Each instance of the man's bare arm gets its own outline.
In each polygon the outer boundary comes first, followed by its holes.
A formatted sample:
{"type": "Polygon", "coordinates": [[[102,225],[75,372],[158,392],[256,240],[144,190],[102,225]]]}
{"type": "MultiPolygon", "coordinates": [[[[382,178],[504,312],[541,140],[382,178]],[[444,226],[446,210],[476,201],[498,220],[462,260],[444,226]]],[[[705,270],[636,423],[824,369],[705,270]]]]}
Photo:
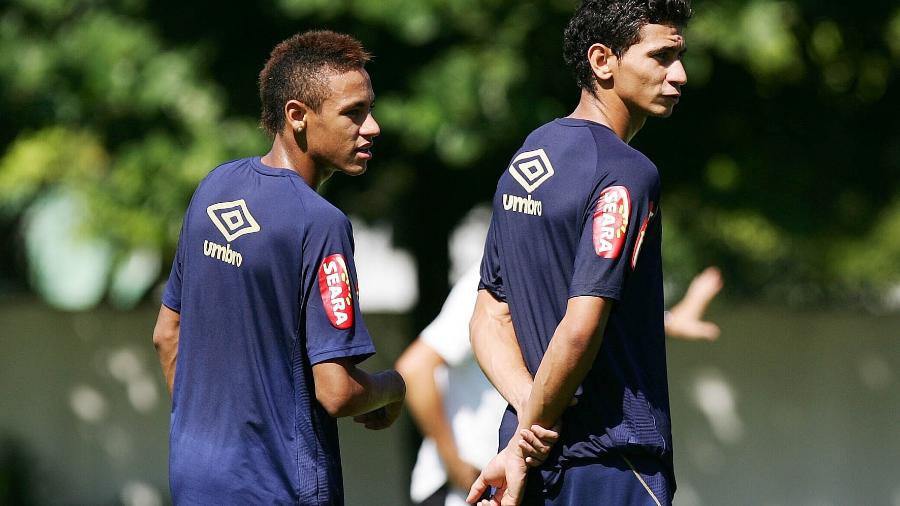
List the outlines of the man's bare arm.
{"type": "Polygon", "coordinates": [[[687,340],[699,340],[714,341],[719,337],[720,331],[719,327],[714,323],[703,320],[703,316],[708,306],[723,286],[722,275],[717,267],[708,267],[693,278],[684,297],[671,308],[665,319],[665,329],[667,337],[677,338],[687,340]]]}
{"type": "Polygon", "coordinates": [[[582,296],[569,299],[565,315],[556,329],[535,376],[530,397],[519,417],[519,429],[526,428],[534,424],[546,427],[553,426],[564,411],[570,404],[575,392],[592,366],[601,344],[603,333],[612,305],[612,300],[590,296],[582,296]]]}
{"type": "Polygon", "coordinates": [[[399,415],[406,391],[404,380],[397,371],[387,370],[376,373],[369,373],[357,368],[352,358],[340,358],[319,363],[312,366],[316,397],[319,402],[332,417],[354,416],[358,422],[365,424],[367,428],[380,429],[391,425],[399,415]]]}
{"type": "Polygon", "coordinates": [[[549,427],[554,425],[571,401],[578,386],[583,380],[594,361],[601,344],[603,332],[612,306],[612,301],[597,297],[583,296],[569,299],[566,312],[556,329],[535,376],[530,395],[522,410],[518,411],[518,427],[506,447],[487,465],[470,490],[467,500],[471,503],[492,485],[497,489],[494,502],[517,505],[522,499],[527,469],[522,448],[523,438],[533,426],[549,427]]]}
{"type": "Polygon", "coordinates": [[[421,432],[434,440],[440,457],[446,468],[449,481],[458,488],[467,489],[472,485],[480,470],[469,464],[460,457],[457,445],[444,406],[442,394],[435,381],[436,368],[447,365],[442,357],[419,337],[405,350],[396,363],[396,369],[403,377],[407,385],[407,406],[421,432]]]}
{"type": "Polygon", "coordinates": [[[532,379],[523,359],[513,326],[508,304],[497,299],[487,290],[481,289],[478,293],[475,308],[469,326],[472,348],[476,359],[486,376],[509,404],[518,412],[523,408],[530,394],[532,379]]]}
{"type": "Polygon", "coordinates": [[[166,382],[169,393],[172,394],[176,365],[177,350],[180,332],[180,314],[176,312],[164,305],[161,305],[156,324],[153,333],[153,344],[156,349],[160,363],[166,382]]]}

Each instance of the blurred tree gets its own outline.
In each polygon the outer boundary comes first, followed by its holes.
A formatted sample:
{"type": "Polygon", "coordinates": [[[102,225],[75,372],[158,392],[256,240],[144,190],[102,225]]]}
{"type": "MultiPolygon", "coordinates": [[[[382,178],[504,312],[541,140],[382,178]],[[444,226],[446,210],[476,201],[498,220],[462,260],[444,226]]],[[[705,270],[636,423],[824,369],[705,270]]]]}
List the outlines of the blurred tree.
{"type": "MultiPolygon", "coordinates": [[[[117,2],[24,0],[5,5],[0,18],[0,103],[6,120],[0,127],[0,145],[4,146],[0,166],[0,208],[3,212],[3,232],[12,235],[29,209],[45,194],[56,195],[58,190],[87,204],[87,212],[74,224],[85,237],[98,236],[112,248],[114,263],[121,264],[141,249],[170,250],[187,198],[201,176],[221,161],[264,148],[264,140],[254,127],[254,120],[224,115],[220,89],[202,72],[202,53],[194,49],[172,49],[161,40],[151,22],[143,18],[141,2],[124,0],[117,2]]],[[[6,251],[3,264],[22,273],[21,264],[6,251]]],[[[31,257],[32,279],[41,277],[34,272],[36,262],[31,257]]],[[[55,249],[53,242],[42,245],[46,249],[55,249]]]]}
{"type": "MultiPolygon", "coordinates": [[[[394,222],[396,240],[412,251],[420,267],[418,324],[433,316],[447,291],[447,233],[473,204],[490,199],[496,179],[525,135],[539,124],[569,112],[579,94],[561,60],[561,32],[576,2],[557,0],[322,0],[268,0],[249,7],[202,0],[191,2],[9,0],[0,13],[0,127],[0,231],[12,236],[37,198],[60,186],[77,193],[89,206],[84,230],[104,237],[120,264],[137,248],[149,248],[171,257],[184,207],[198,179],[222,160],[264,152],[268,142],[254,126],[258,106],[254,81],[269,49],[279,40],[306,28],[325,27],[355,34],[377,55],[370,69],[378,96],[376,114],[383,127],[375,161],[365,178],[333,178],[324,191],[350,214],[394,222]]],[[[662,126],[652,120],[634,143],[659,165],[665,186],[667,274],[678,284],[708,263],[721,263],[735,291],[794,300],[846,299],[869,290],[882,290],[900,281],[900,247],[895,230],[900,219],[900,136],[897,69],[900,63],[900,8],[891,2],[870,2],[864,7],[833,1],[695,0],[696,16],[688,32],[690,82],[677,113],[662,126]]],[[[2,251],[4,278],[24,282],[21,248],[2,251]]]]}

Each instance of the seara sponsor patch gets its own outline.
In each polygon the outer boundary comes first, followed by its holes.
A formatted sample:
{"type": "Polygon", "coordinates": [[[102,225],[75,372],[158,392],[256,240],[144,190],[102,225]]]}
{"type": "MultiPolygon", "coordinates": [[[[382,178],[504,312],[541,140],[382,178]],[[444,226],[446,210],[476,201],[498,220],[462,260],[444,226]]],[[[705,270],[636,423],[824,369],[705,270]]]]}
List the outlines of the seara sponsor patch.
{"type": "Polygon", "coordinates": [[[601,193],[593,217],[593,224],[592,231],[594,248],[597,255],[602,258],[614,259],[619,257],[626,239],[626,234],[630,213],[630,198],[628,190],[623,186],[614,186],[604,189],[601,193]]]}
{"type": "Polygon", "coordinates": [[[347,329],[353,325],[352,291],[350,278],[344,257],[340,254],[333,254],[326,257],[319,268],[318,277],[320,292],[326,313],[332,325],[339,329],[347,329]]]}

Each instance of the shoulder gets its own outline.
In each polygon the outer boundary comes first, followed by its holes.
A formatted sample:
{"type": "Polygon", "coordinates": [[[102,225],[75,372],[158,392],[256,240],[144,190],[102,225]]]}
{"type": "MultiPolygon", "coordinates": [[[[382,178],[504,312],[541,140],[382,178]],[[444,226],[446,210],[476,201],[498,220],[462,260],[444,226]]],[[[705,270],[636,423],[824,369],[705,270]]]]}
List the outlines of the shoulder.
{"type": "Polygon", "coordinates": [[[560,168],[566,167],[566,171],[590,170],[597,162],[597,150],[591,129],[586,122],[567,118],[558,118],[537,128],[528,135],[512,160],[511,165],[525,172],[529,178],[539,170],[547,171],[552,175],[560,168]]]}
{"type": "Polygon", "coordinates": [[[224,162],[215,167],[205,176],[201,182],[201,184],[217,181],[223,179],[227,179],[235,176],[240,172],[242,168],[250,168],[252,158],[242,158],[224,162]]]}
{"type": "Polygon", "coordinates": [[[583,121],[566,118],[557,118],[533,130],[526,138],[523,144],[522,150],[527,150],[536,147],[545,147],[555,151],[565,151],[570,148],[575,147],[584,148],[583,142],[590,139],[593,135],[589,124],[583,121]]]}
{"type": "Polygon", "coordinates": [[[318,232],[335,231],[349,231],[352,227],[349,219],[345,213],[319,194],[301,183],[299,182],[297,190],[303,209],[303,215],[302,219],[310,230],[318,232]]]}
{"type": "Polygon", "coordinates": [[[597,167],[598,175],[602,177],[607,176],[617,180],[630,181],[636,183],[642,183],[650,185],[658,185],[659,175],[656,165],[643,153],[616,137],[612,139],[606,138],[596,144],[598,152],[597,159],[597,167]]]}
{"type": "Polygon", "coordinates": [[[225,162],[215,167],[211,170],[200,180],[194,193],[194,197],[201,196],[206,196],[211,197],[238,187],[244,187],[247,183],[247,172],[251,170],[251,158],[244,158],[225,162]]]}
{"type": "Polygon", "coordinates": [[[248,163],[248,159],[239,159],[222,163],[211,170],[198,182],[193,194],[188,208],[192,209],[202,205],[205,209],[206,205],[215,200],[218,195],[231,188],[238,186],[238,184],[235,180],[235,173],[242,164],[248,163]]]}
{"type": "Polygon", "coordinates": [[[302,184],[294,185],[299,186],[298,192],[309,219],[331,224],[349,224],[349,219],[346,214],[321,195],[310,188],[302,184]]]}

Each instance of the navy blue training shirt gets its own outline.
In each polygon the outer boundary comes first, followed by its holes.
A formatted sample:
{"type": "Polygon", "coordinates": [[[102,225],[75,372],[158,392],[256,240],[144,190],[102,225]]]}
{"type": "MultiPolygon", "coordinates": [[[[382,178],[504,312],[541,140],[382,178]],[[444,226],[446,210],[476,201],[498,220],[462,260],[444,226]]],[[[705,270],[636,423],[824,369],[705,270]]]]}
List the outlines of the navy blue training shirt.
{"type": "MultiPolygon", "coordinates": [[[[553,333],[564,315],[569,297],[594,296],[615,300],[597,358],[577,392],[579,403],[563,413],[561,439],[542,469],[547,486],[555,482],[565,468],[612,450],[654,456],[671,472],[672,451],[666,366],[661,257],[660,183],[657,169],[645,156],[622,141],[611,129],[590,121],[567,118],[551,121],[530,134],[499,181],[493,203],[493,215],[483,257],[481,286],[508,303],[524,360],[532,375],[536,374],[553,333]]],[[[501,426],[500,447],[506,446],[516,426],[515,413],[509,408],[501,426]]]]}
{"type": "Polygon", "coordinates": [[[170,487],[175,504],[343,504],[342,480],[336,422],[316,400],[310,366],[326,360],[349,356],[361,361],[374,353],[374,347],[358,309],[351,226],[345,215],[315,192],[294,171],[265,167],[257,157],[229,162],[216,168],[200,184],[185,215],[177,252],[162,303],[180,314],[180,331],[171,418],[170,451],[170,487]]]}

